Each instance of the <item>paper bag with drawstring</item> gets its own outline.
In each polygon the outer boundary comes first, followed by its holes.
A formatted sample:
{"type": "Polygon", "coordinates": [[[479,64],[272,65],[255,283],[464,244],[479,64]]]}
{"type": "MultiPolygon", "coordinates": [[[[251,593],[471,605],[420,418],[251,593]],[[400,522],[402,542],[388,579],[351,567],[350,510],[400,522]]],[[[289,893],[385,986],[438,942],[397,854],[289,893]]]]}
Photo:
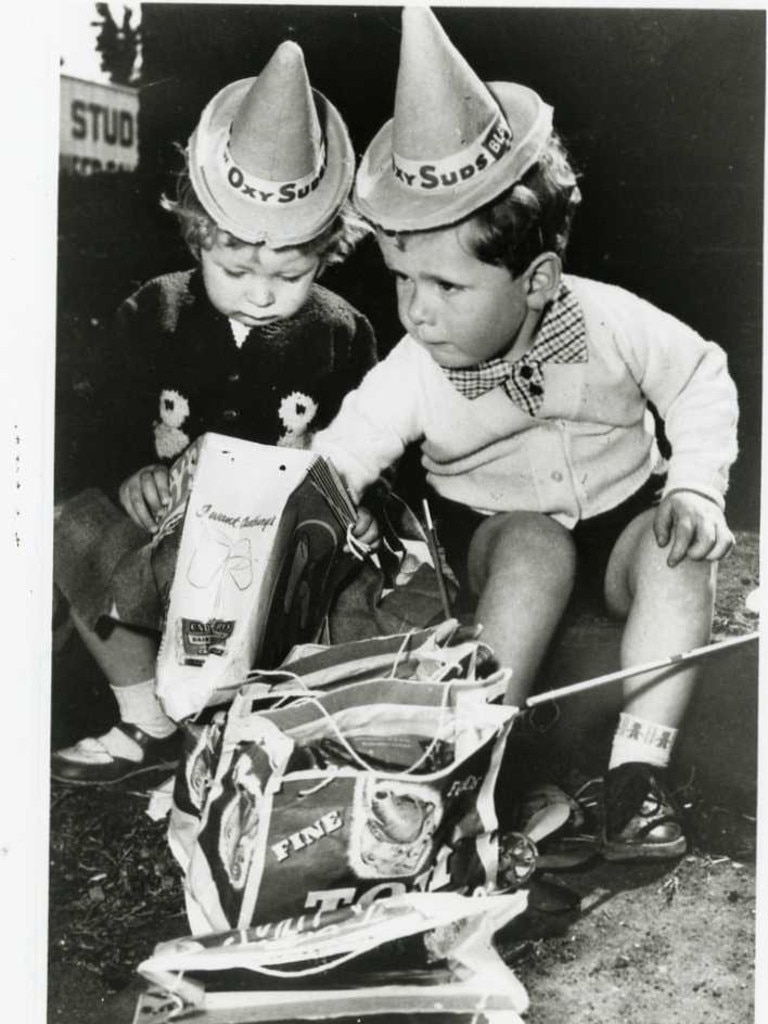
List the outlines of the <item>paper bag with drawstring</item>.
{"type": "Polygon", "coordinates": [[[185,760],[169,833],[171,847],[184,870],[187,911],[193,933],[244,927],[342,906],[363,905],[378,897],[414,890],[471,892],[495,887],[498,869],[497,822],[493,796],[500,758],[516,709],[479,701],[460,679],[434,681],[388,677],[352,682],[324,692],[298,689],[287,707],[257,711],[264,685],[245,686],[228,712],[198,733],[195,747],[185,760]]]}

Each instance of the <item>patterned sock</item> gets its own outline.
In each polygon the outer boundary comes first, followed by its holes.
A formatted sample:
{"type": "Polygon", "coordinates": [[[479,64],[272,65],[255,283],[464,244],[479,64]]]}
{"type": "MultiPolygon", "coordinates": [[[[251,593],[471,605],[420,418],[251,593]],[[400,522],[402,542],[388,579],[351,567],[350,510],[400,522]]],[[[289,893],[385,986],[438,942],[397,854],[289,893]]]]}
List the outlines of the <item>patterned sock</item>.
{"type": "Polygon", "coordinates": [[[609,770],[627,762],[641,762],[661,768],[667,767],[677,735],[678,729],[643,719],[627,713],[621,713],[614,737],[609,763],[609,770]]]}
{"type": "Polygon", "coordinates": [[[151,679],[124,687],[111,687],[119,708],[121,720],[136,725],[149,735],[158,739],[167,737],[175,731],[177,726],[165,713],[155,693],[155,679],[151,679]]]}

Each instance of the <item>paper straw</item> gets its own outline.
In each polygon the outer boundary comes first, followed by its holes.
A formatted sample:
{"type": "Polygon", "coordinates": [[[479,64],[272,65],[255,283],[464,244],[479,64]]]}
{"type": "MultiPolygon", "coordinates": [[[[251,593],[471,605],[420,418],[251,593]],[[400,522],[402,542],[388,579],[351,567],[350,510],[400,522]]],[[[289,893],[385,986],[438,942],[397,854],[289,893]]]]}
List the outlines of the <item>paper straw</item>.
{"type": "Polygon", "coordinates": [[[546,702],[559,699],[583,692],[602,685],[622,680],[641,674],[679,665],[689,661],[758,639],[759,631],[730,638],[656,661],[629,667],[587,680],[533,695],[524,701],[521,709],[527,709],[546,702]]]}
{"type": "Polygon", "coordinates": [[[426,527],[426,535],[436,574],[440,598],[445,618],[448,619],[452,617],[452,612],[442,570],[436,534],[427,498],[423,498],[423,505],[426,527]]]}

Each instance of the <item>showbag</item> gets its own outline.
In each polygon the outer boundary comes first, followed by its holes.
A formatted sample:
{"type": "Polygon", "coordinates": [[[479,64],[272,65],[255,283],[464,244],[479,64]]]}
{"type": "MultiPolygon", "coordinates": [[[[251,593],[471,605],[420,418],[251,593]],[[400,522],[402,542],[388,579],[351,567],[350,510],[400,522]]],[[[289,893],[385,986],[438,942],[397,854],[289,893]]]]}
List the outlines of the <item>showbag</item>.
{"type": "Polygon", "coordinates": [[[343,549],[348,527],[355,521],[355,510],[331,464],[304,450],[268,446],[208,433],[199,438],[179,459],[170,472],[171,504],[153,541],[153,560],[158,568],[174,565],[157,665],[157,692],[168,714],[177,721],[195,714],[207,705],[223,702],[222,691],[240,684],[255,663],[266,668],[276,665],[295,644],[315,641],[336,588],[355,562],[343,549]]]}
{"type": "Polygon", "coordinates": [[[263,684],[243,687],[226,716],[221,712],[210,726],[197,730],[180,771],[169,833],[171,848],[184,869],[188,917],[193,933],[228,930],[356,905],[410,891],[494,892],[499,868],[498,831],[493,794],[503,748],[516,710],[477,699],[462,681],[430,681],[389,677],[356,681],[330,690],[289,697],[287,706],[261,711],[254,710],[263,696],[263,684]]]}
{"type": "Polygon", "coordinates": [[[492,935],[526,909],[526,892],[473,898],[452,893],[412,893],[375,900],[366,907],[352,906],[221,933],[185,937],[158,945],[137,970],[151,985],[139,998],[134,1024],[151,1019],[159,1024],[188,1017],[203,1022],[222,1019],[252,1021],[378,1017],[384,1014],[433,1014],[437,1006],[443,1015],[476,1013],[482,1007],[484,1020],[518,1024],[529,1005],[527,991],[496,951],[492,935]]]}

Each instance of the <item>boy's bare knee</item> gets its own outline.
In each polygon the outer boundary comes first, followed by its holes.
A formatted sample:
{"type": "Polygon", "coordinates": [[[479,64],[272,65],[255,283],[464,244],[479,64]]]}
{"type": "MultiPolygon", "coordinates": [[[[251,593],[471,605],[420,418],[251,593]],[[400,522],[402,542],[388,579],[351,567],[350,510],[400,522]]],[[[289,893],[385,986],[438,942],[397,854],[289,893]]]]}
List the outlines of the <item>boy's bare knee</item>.
{"type": "Polygon", "coordinates": [[[635,588],[645,586],[667,594],[678,594],[686,601],[696,602],[701,599],[708,600],[714,591],[717,567],[715,563],[685,557],[672,568],[667,564],[668,548],[660,548],[653,537],[646,541],[646,547],[636,567],[635,588]]]}
{"type": "Polygon", "coordinates": [[[716,564],[705,561],[695,561],[686,557],[672,568],[667,564],[669,546],[660,547],[655,537],[652,526],[652,515],[646,515],[632,524],[621,538],[611,558],[606,576],[606,599],[609,610],[614,614],[625,616],[636,597],[641,594],[655,600],[670,599],[674,593],[679,593],[686,603],[691,602],[709,601],[714,590],[716,575],[716,564]]]}
{"type": "Polygon", "coordinates": [[[469,555],[470,582],[479,589],[491,573],[529,570],[541,575],[542,581],[553,578],[564,585],[571,585],[575,574],[576,564],[576,551],[570,532],[548,516],[533,512],[509,512],[493,516],[479,528],[473,539],[469,555]]]}

